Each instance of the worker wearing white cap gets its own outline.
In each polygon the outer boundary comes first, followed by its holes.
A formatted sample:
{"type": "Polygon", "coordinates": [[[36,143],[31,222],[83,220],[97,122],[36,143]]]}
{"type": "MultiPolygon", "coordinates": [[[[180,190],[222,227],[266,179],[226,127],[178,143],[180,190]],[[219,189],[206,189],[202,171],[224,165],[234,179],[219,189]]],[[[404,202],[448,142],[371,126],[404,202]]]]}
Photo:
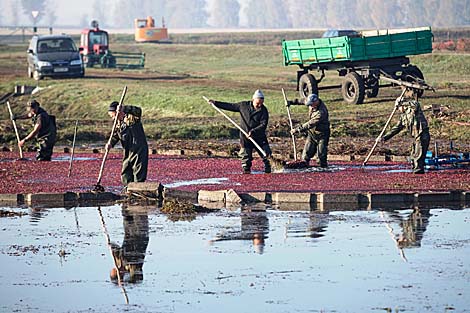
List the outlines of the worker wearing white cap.
{"type": "Polygon", "coordinates": [[[327,160],[327,155],[330,132],[330,127],[328,110],[322,100],[318,96],[317,94],[312,94],[302,101],[296,100],[287,102],[287,105],[304,104],[309,107],[309,120],[291,131],[292,134],[298,133],[306,135],[306,142],[302,154],[302,158],[306,163],[308,165],[312,157],[316,154],[318,155],[319,164],[321,168],[327,168],[328,165],[327,160]]]}
{"type": "Polygon", "coordinates": [[[210,100],[209,101],[217,107],[226,110],[236,112],[240,112],[241,120],[240,126],[264,151],[266,157],[259,151],[258,151],[254,145],[244,134],[240,132],[240,145],[241,147],[239,153],[242,163],[243,173],[250,174],[252,165],[253,155],[252,156],[254,148],[263,159],[265,173],[271,173],[271,165],[269,159],[272,153],[267,140],[266,129],[268,124],[269,116],[268,110],[264,104],[264,95],[262,91],[258,89],[254,93],[251,101],[244,101],[237,103],[232,103],[210,100]]]}

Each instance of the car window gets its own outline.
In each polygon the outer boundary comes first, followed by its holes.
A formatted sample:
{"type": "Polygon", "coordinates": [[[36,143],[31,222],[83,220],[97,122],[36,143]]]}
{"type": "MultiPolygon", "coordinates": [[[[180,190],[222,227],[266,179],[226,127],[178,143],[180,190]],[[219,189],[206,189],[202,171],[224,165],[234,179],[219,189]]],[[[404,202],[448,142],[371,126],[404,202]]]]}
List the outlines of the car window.
{"type": "Polygon", "coordinates": [[[72,39],[68,38],[55,38],[51,39],[43,39],[38,41],[38,53],[60,52],[72,52],[77,51],[77,49],[72,39]]]}

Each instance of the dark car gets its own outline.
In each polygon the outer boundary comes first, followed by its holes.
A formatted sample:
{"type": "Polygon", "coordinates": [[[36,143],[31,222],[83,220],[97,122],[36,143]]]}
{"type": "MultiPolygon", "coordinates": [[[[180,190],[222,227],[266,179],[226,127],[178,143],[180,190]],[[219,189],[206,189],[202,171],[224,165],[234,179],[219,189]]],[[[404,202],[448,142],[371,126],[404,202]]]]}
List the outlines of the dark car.
{"type": "Polygon", "coordinates": [[[52,35],[40,36],[36,35],[32,37],[27,53],[28,67],[28,76],[37,80],[47,76],[52,77],[83,77],[85,72],[83,63],[79,51],[71,37],[67,35],[52,35]]]}
{"type": "Polygon", "coordinates": [[[360,33],[354,30],[339,30],[332,29],[325,31],[325,33],[321,36],[324,38],[339,37],[343,36],[354,37],[360,37],[360,33]]]}

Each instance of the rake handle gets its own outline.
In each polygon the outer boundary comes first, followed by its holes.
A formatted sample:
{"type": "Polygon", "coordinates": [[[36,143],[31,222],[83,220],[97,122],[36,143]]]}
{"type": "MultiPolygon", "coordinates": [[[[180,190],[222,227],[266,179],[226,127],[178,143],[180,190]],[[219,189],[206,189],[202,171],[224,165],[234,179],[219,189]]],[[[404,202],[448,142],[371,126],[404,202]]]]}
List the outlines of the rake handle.
{"type": "MultiPolygon", "coordinates": [[[[397,109],[397,106],[395,105],[393,110],[388,119],[384,127],[381,132],[376,139],[374,144],[372,148],[364,161],[362,165],[363,166],[365,166],[379,142],[381,138],[392,119],[397,109]]],[[[405,93],[407,89],[406,88],[402,91],[399,102],[401,102],[405,93]]]]}
{"type": "MultiPolygon", "coordinates": [[[[17,140],[18,144],[19,152],[21,160],[22,158],[23,160],[23,152],[22,148],[19,144],[21,140],[20,139],[17,127],[15,120],[12,119],[12,121],[13,125],[17,140]]],[[[13,115],[9,101],[7,101],[7,107],[9,111],[11,117],[13,117],[13,115]]]]}
{"type": "Polygon", "coordinates": [[[114,135],[115,129],[117,124],[119,113],[121,109],[125,96],[127,92],[127,86],[124,86],[120,100],[116,110],[116,114],[114,118],[112,130],[105,149],[105,154],[104,154],[100,169],[99,174],[96,185],[100,185],[105,164],[107,157],[109,153],[109,148],[108,148],[111,142],[114,135]]]}
{"type": "MultiPolygon", "coordinates": [[[[291,118],[290,107],[288,106],[288,102],[287,97],[283,88],[281,89],[283,94],[284,100],[287,110],[288,117],[291,131],[293,130],[293,123],[291,118]]],[[[296,162],[297,158],[297,153],[295,139],[295,135],[291,133],[292,142],[293,144],[294,159],[296,162]]]]}

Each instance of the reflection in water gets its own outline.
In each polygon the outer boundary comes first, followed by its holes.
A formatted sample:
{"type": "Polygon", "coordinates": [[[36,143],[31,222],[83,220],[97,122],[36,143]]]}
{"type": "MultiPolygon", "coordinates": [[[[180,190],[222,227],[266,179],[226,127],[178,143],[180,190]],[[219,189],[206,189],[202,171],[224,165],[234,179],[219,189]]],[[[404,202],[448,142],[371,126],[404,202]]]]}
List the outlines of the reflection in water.
{"type": "Polygon", "coordinates": [[[117,270],[119,270],[119,274],[123,281],[132,282],[141,282],[143,279],[143,266],[149,239],[149,233],[148,214],[146,211],[138,210],[133,210],[137,207],[131,208],[124,205],[123,204],[122,211],[124,230],[124,239],[121,246],[113,242],[111,245],[113,257],[115,261],[116,267],[111,270],[110,276],[113,281],[117,281],[118,277],[117,270]]]}
{"type": "Polygon", "coordinates": [[[319,238],[323,237],[325,232],[328,225],[328,214],[309,213],[308,220],[297,218],[299,217],[290,218],[286,226],[286,237],[300,237],[315,238],[319,238]]]}
{"type": "Polygon", "coordinates": [[[223,233],[216,236],[217,237],[209,242],[213,243],[218,241],[239,240],[252,240],[254,251],[260,254],[263,254],[265,245],[265,239],[268,238],[269,228],[269,222],[266,211],[242,211],[240,214],[241,225],[239,230],[232,230],[223,233]]]}
{"type": "MultiPolygon", "coordinates": [[[[429,209],[421,209],[415,206],[410,214],[408,211],[405,215],[403,212],[395,211],[390,212],[389,215],[391,219],[398,222],[401,228],[401,234],[395,234],[393,229],[387,221],[386,226],[396,244],[402,258],[406,263],[407,259],[404,253],[404,248],[410,248],[421,247],[421,243],[425,231],[429,223],[429,219],[432,215],[429,209]]],[[[381,212],[382,216],[383,219],[383,212],[381,212]]]]}
{"type": "Polygon", "coordinates": [[[400,248],[407,248],[420,247],[423,236],[429,222],[429,218],[433,215],[430,213],[430,209],[421,209],[417,207],[414,207],[412,212],[405,218],[401,217],[400,225],[402,228],[402,232],[397,239],[397,243],[400,248]]]}

